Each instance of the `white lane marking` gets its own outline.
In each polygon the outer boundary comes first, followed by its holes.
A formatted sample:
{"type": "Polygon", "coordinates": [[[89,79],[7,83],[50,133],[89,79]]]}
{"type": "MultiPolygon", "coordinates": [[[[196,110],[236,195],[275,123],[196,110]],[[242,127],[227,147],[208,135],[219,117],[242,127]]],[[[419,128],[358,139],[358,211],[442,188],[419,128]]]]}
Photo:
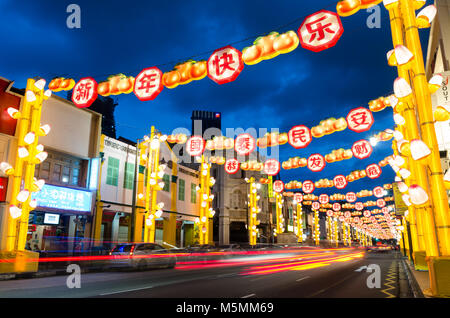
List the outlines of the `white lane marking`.
{"type": "Polygon", "coordinates": [[[311,277],[307,276],[304,276],[306,277],[303,277],[299,279],[296,280],[296,282],[298,282],[311,277]]]}
{"type": "Polygon", "coordinates": [[[99,295],[101,296],[114,294],[123,293],[127,292],[140,290],[153,288],[153,286],[147,286],[145,287],[138,288],[132,289],[124,290],[113,292],[105,293],[99,295]]]}
{"type": "Polygon", "coordinates": [[[249,298],[253,296],[255,296],[255,294],[251,294],[247,295],[240,298],[249,298]]]}

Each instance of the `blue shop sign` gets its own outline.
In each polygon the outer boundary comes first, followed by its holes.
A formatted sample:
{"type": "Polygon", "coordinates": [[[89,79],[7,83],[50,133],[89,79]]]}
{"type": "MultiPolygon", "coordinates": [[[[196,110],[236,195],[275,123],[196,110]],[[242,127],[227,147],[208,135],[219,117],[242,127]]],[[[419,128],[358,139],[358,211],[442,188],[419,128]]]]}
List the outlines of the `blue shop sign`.
{"type": "Polygon", "coordinates": [[[92,204],[92,192],[56,186],[45,184],[41,190],[41,191],[32,194],[32,198],[37,200],[37,206],[43,208],[83,212],[90,212],[92,204]]]}

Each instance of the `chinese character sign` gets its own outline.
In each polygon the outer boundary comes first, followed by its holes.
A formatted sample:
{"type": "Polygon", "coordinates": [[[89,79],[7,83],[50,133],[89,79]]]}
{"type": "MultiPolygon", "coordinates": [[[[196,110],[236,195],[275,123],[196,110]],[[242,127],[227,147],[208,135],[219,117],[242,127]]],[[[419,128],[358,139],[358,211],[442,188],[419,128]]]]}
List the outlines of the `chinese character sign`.
{"type": "Polygon", "coordinates": [[[333,211],[331,210],[329,210],[326,212],[328,217],[333,217],[333,211]]]}
{"type": "Polygon", "coordinates": [[[225,167],[224,167],[226,172],[230,174],[235,174],[239,169],[240,164],[237,159],[231,158],[233,159],[228,159],[225,163],[225,167]]]}
{"type": "Polygon", "coordinates": [[[316,202],[316,201],[312,203],[312,209],[317,210],[321,207],[320,206],[319,202],[316,202]]]}
{"type": "Polygon", "coordinates": [[[378,199],[376,202],[377,206],[381,208],[385,207],[386,203],[385,200],[381,199],[378,199]]]}
{"type": "Polygon", "coordinates": [[[224,84],[235,80],[242,70],[244,66],[242,59],[242,55],[240,51],[230,46],[226,46],[215,51],[213,53],[208,60],[207,65],[208,77],[218,84],[224,84]]]}
{"type": "Polygon", "coordinates": [[[389,211],[388,207],[385,206],[384,208],[383,206],[381,210],[383,214],[388,214],[389,212],[389,211]]]}
{"type": "Polygon", "coordinates": [[[348,211],[344,213],[344,217],[347,219],[351,217],[351,212],[348,211]]]}
{"type": "Polygon", "coordinates": [[[311,133],[308,127],[307,127],[303,125],[299,125],[291,128],[291,129],[288,133],[288,141],[291,146],[297,149],[304,148],[309,145],[312,139],[311,133]]]}
{"type": "Polygon", "coordinates": [[[281,193],[284,189],[284,183],[282,181],[278,180],[273,183],[273,190],[278,193],[281,193]]]}
{"type": "Polygon", "coordinates": [[[325,166],[325,159],[322,155],[318,154],[313,154],[308,158],[307,163],[307,165],[310,170],[314,172],[319,172],[323,170],[325,166]]]}
{"type": "Polygon", "coordinates": [[[314,52],[319,52],[335,45],[341,36],[344,30],[340,18],[336,13],[324,10],[321,10],[307,17],[303,22],[298,30],[299,39],[303,48],[310,50],[314,52]]]}
{"type": "Polygon", "coordinates": [[[361,140],[354,143],[351,149],[354,156],[355,157],[359,159],[364,159],[369,157],[372,153],[373,149],[369,142],[366,140],[361,140]]]}
{"type": "Polygon", "coordinates": [[[378,164],[372,164],[368,166],[367,165],[366,170],[365,168],[367,177],[371,178],[372,179],[378,178],[381,174],[381,169],[378,164]]]}
{"type": "Polygon", "coordinates": [[[371,216],[371,212],[367,210],[363,212],[364,217],[369,218],[371,216]]]}
{"type": "Polygon", "coordinates": [[[374,196],[377,196],[375,197],[380,198],[384,196],[385,190],[380,186],[378,186],[374,188],[373,191],[374,196]]]}
{"type": "Polygon", "coordinates": [[[72,101],[77,107],[82,108],[89,107],[96,99],[98,95],[97,90],[97,83],[94,79],[90,77],[86,77],[79,80],[75,85],[73,89],[72,96],[72,101]]]}
{"type": "Polygon", "coordinates": [[[303,200],[303,195],[300,193],[295,193],[294,196],[294,200],[298,203],[302,202],[303,200]]]}
{"type": "Polygon", "coordinates": [[[339,211],[341,210],[341,206],[340,203],[333,203],[332,208],[334,211],[339,211]]]}
{"type": "Polygon", "coordinates": [[[333,180],[334,186],[338,189],[344,189],[347,185],[348,183],[346,177],[342,175],[338,175],[333,178],[333,180]]]}
{"type": "Polygon", "coordinates": [[[235,149],[238,154],[244,156],[249,154],[255,149],[256,145],[256,141],[254,137],[247,133],[243,133],[245,134],[241,134],[236,138],[235,143],[235,149]]]}
{"type": "Polygon", "coordinates": [[[200,156],[204,151],[205,146],[205,142],[202,137],[198,136],[193,136],[187,140],[186,145],[186,150],[190,156],[200,156]]]}
{"type": "Polygon", "coordinates": [[[38,207],[62,210],[76,211],[83,212],[90,212],[92,205],[92,192],[73,189],[45,184],[41,191],[32,193],[31,198],[37,200],[38,207]]]}
{"type": "Polygon", "coordinates": [[[323,194],[319,195],[319,202],[322,204],[327,204],[329,201],[329,196],[326,194],[323,194]]]}
{"type": "Polygon", "coordinates": [[[307,180],[303,182],[302,186],[302,190],[304,193],[309,194],[313,192],[315,188],[315,186],[313,182],[309,180],[307,180]]]}
{"type": "Polygon", "coordinates": [[[374,119],[371,111],[363,107],[359,107],[350,111],[346,118],[348,126],[349,129],[353,131],[358,133],[366,131],[370,129],[374,122],[374,119]]]}
{"type": "Polygon", "coordinates": [[[275,159],[268,159],[264,164],[264,172],[269,176],[274,176],[278,174],[280,170],[280,162],[275,159]]]}
{"type": "Polygon", "coordinates": [[[147,101],[155,99],[162,90],[163,88],[162,76],[163,76],[162,72],[156,67],[151,67],[143,70],[139,73],[135,80],[134,87],[134,93],[139,100],[143,101],[147,101]]]}
{"type": "Polygon", "coordinates": [[[348,192],[346,195],[346,199],[348,203],[349,202],[351,203],[356,201],[357,197],[356,198],[356,193],[352,192],[348,192]]]}
{"type": "Polygon", "coordinates": [[[356,210],[360,211],[364,209],[364,206],[362,202],[356,202],[355,205],[354,204],[356,210]]]}

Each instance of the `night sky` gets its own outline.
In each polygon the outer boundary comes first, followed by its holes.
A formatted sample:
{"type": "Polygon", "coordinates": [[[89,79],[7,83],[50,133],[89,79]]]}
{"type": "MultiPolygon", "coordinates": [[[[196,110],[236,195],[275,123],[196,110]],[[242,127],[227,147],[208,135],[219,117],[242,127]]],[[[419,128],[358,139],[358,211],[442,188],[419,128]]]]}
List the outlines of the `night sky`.
{"type": "MultiPolygon", "coordinates": [[[[81,29],[68,29],[66,7],[73,1],[15,1],[1,0],[0,34],[2,41],[0,76],[15,81],[15,87],[23,88],[28,77],[41,76],[49,81],[56,76],[72,77],[77,81],[80,77],[91,76],[98,82],[105,80],[110,75],[120,73],[135,77],[143,68],[157,66],[164,72],[172,69],[175,64],[189,59],[206,60],[215,49],[229,44],[240,50],[251,45],[256,38],[272,31],[283,33],[292,29],[296,32],[305,17],[322,9],[335,10],[336,0],[295,1],[291,0],[233,1],[75,1],[81,8],[81,29]]],[[[275,128],[285,133],[294,125],[316,126],[322,119],[345,117],[351,109],[360,106],[368,107],[369,100],[392,94],[396,69],[387,65],[386,52],[392,48],[387,11],[381,6],[381,28],[369,29],[365,23],[371,13],[361,10],[351,17],[341,18],[345,31],[336,46],[316,54],[300,46],[294,51],[254,65],[246,65],[236,81],[220,86],[208,78],[171,89],[165,88],[154,101],[140,102],[133,93],[118,96],[119,105],[116,109],[117,135],[135,140],[148,133],[151,125],[168,134],[178,127],[191,128],[190,117],[193,109],[222,112],[222,128],[275,128]]],[[[358,134],[349,130],[314,139],[306,149],[296,150],[287,144],[280,147],[280,162],[292,156],[308,157],[312,153],[326,154],[337,148],[349,149],[356,140],[367,138],[385,128],[393,128],[392,109],[388,108],[382,112],[374,113],[375,123],[370,131],[358,134]]],[[[327,178],[331,179],[337,174],[347,174],[356,169],[364,169],[369,163],[376,163],[392,153],[391,142],[380,142],[370,158],[361,160],[355,158],[329,164],[319,173],[310,172],[306,167],[281,172],[283,181],[327,178]]],[[[350,183],[345,190],[322,189],[314,193],[342,193],[367,189],[393,181],[394,173],[388,165],[379,179],[371,180],[366,178],[350,183]]],[[[428,31],[421,30],[422,45],[426,53],[428,31]]]]}

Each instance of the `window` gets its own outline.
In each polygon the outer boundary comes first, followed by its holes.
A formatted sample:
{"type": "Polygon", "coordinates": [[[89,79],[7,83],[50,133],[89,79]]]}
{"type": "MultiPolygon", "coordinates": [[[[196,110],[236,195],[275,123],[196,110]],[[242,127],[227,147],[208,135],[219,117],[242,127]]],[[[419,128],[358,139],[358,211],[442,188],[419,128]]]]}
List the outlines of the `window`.
{"type": "Polygon", "coordinates": [[[71,184],[74,185],[78,185],[79,179],[79,175],[80,169],[76,168],[73,168],[72,175],[72,179],[71,184]]]}
{"type": "Polygon", "coordinates": [[[191,203],[194,203],[195,205],[196,201],[197,193],[196,188],[196,184],[192,183],[191,184],[191,203]]]}
{"type": "Polygon", "coordinates": [[[125,165],[124,184],[123,188],[124,187],[126,189],[133,189],[134,179],[134,175],[135,165],[131,163],[126,162],[125,165]]]}
{"type": "Polygon", "coordinates": [[[52,181],[54,181],[59,182],[61,177],[62,165],[58,164],[55,164],[53,168],[52,181]]]}
{"type": "Polygon", "coordinates": [[[108,157],[108,162],[107,173],[106,184],[116,186],[118,186],[119,166],[120,160],[112,157],[108,157]]]}
{"type": "Polygon", "coordinates": [[[70,167],[64,166],[63,169],[62,180],[60,180],[64,183],[68,183],[70,179],[70,167]]]}
{"type": "Polygon", "coordinates": [[[171,191],[170,190],[170,176],[166,174],[164,174],[163,178],[164,186],[163,190],[167,192],[171,191]]]}
{"type": "Polygon", "coordinates": [[[185,181],[183,179],[179,179],[178,196],[178,200],[183,201],[185,200],[185,181]]]}

